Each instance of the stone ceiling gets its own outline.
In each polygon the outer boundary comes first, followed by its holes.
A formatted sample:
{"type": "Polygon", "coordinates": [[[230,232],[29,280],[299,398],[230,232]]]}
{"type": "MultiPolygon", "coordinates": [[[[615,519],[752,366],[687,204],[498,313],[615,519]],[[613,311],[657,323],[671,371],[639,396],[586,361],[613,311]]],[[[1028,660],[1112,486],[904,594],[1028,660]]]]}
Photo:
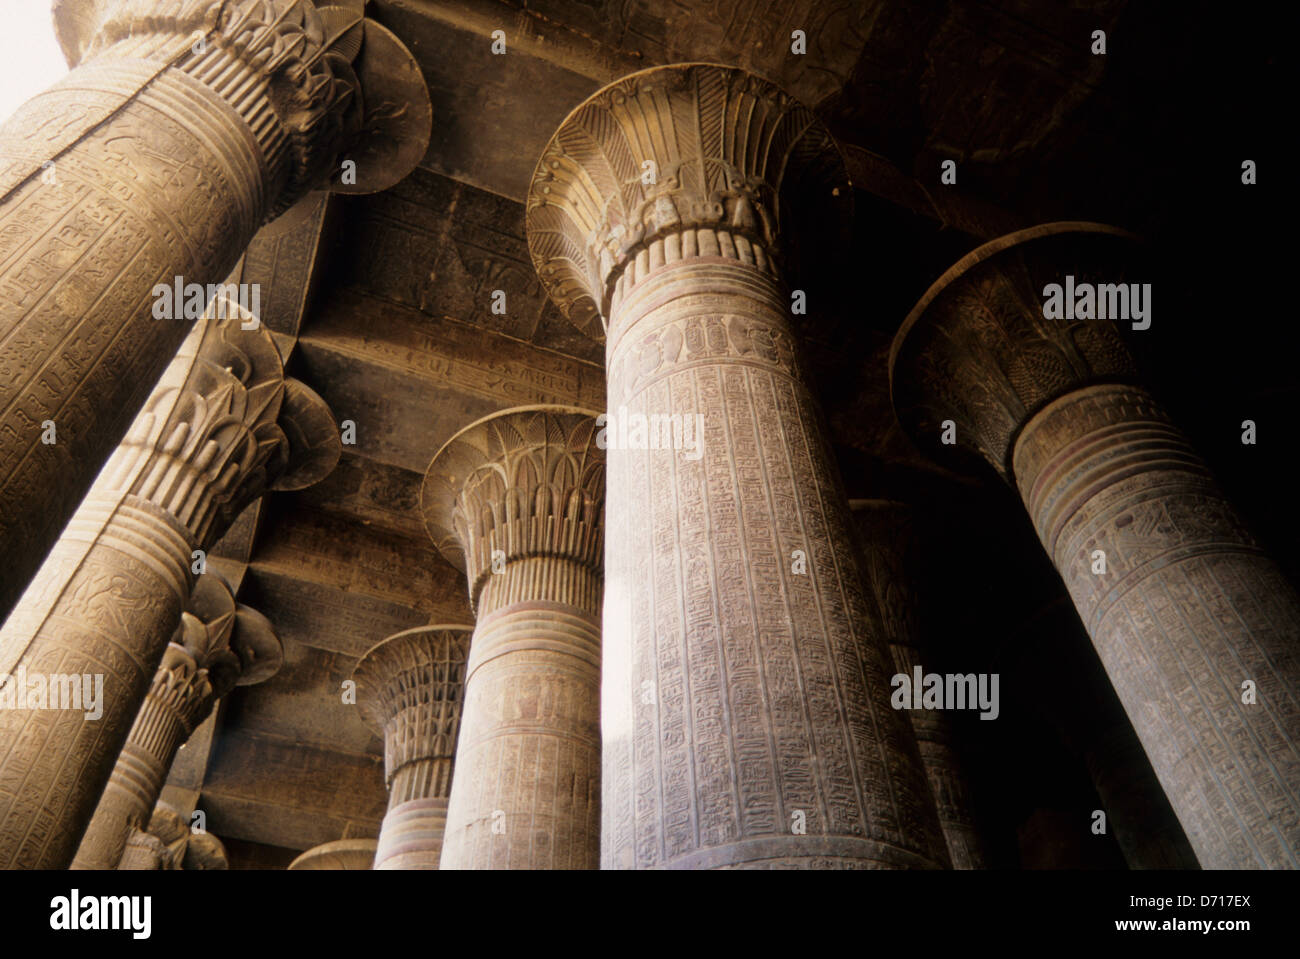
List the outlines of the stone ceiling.
{"type": "MultiPolygon", "coordinates": [[[[981,476],[961,477],[931,466],[901,437],[890,410],[884,361],[891,336],[914,301],[954,260],[983,240],[1049,218],[1103,219],[1172,239],[1173,257],[1192,256],[1188,183],[1225,175],[1229,188],[1196,190],[1201,209],[1226,207],[1239,149],[1192,147],[1205,132],[1189,123],[1209,102],[1193,67],[1213,26],[1189,16],[1170,25],[1124,0],[944,2],[940,0],[529,0],[375,0],[366,9],[411,48],[425,74],[434,107],[434,132],[422,167],[391,191],[371,197],[311,198],[261,232],[244,259],[241,280],[263,284],[264,320],[276,334],[291,370],[356,427],[356,441],[327,481],[297,494],[275,494],[244,516],[217,550],[219,568],[278,629],[286,650],[284,670],[262,686],[237,689],[181,754],[163,798],[207,813],[209,829],[228,843],[234,867],[282,867],[305,848],[337,838],[376,835],[385,807],[381,744],[339,692],[361,653],[392,633],[423,624],[470,621],[464,577],[435,553],[416,513],[423,470],[443,442],[468,422],[505,407],[537,402],[604,407],[603,348],[568,325],[547,301],[527,256],[521,201],[536,158],[567,112],[605,83],[647,66],[690,60],[721,61],[763,73],[815,108],[841,142],[856,190],[855,236],[843,255],[841,286],[814,291],[805,344],[851,496],[892,496],[928,504],[921,524],[929,545],[927,622],[951,668],[1034,660],[1017,638],[1019,624],[1059,599],[1061,589],[1010,492],[981,476]],[[1088,52],[1092,30],[1106,30],[1111,51],[1105,58],[1088,52]],[[939,184],[939,164],[957,161],[958,186],[939,184]],[[506,291],[508,315],[489,311],[492,290],[506,291]],[[807,54],[788,52],[793,30],[806,31],[807,54]],[[506,33],[508,54],[490,54],[491,32],[506,33]]],[[[1191,321],[1157,339],[1156,380],[1198,421],[1212,461],[1247,497],[1270,494],[1272,460],[1236,467],[1222,431],[1240,416],[1238,406],[1295,414],[1295,378],[1282,366],[1255,378],[1243,347],[1226,358],[1191,321]],[[1224,364],[1218,380],[1244,397],[1239,405],[1209,407],[1197,362],[1224,364]]],[[[1027,748],[1050,751],[1031,701],[1013,693],[999,729],[968,731],[1003,864],[1017,863],[1017,831],[1039,810],[1087,803],[1089,787],[1070,755],[1042,764],[1031,783],[1018,758],[1027,748]]],[[[1294,510],[1273,530],[1283,538],[1297,529],[1294,510]]],[[[1243,120],[1220,112],[1215,130],[1243,120]]]]}

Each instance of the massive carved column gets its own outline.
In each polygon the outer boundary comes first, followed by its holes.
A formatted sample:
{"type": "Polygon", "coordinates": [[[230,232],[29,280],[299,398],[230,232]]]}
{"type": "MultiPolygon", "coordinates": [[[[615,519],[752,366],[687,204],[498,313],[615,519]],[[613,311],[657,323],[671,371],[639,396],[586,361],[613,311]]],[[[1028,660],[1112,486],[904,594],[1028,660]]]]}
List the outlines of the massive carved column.
{"type": "Polygon", "coordinates": [[[337,427],[327,406],[307,386],[284,376],[279,353],[266,329],[244,330],[249,315],[227,303],[228,319],[199,322],[0,633],[0,701],[11,708],[0,708],[0,868],[67,868],[76,850],[187,601],[202,555],[249,503],[269,489],[297,489],[327,476],[342,452],[337,427]],[[20,702],[30,677],[85,677],[101,690],[102,715],[88,722],[81,711],[20,702]]]}
{"type": "Polygon", "coordinates": [[[1096,224],[1056,223],[1012,234],[969,253],[932,286],[908,317],[894,343],[890,366],[894,403],[900,420],[918,441],[941,450],[945,423],[961,446],[981,455],[1017,487],[1048,554],[1056,566],[1195,852],[1204,868],[1300,867],[1300,598],[1246,529],[1205,466],[1156,401],[1135,380],[1134,365],[1113,321],[1045,319],[1044,302],[1050,284],[1074,285],[1080,311],[1105,302],[1109,316],[1138,302],[1129,288],[1092,289],[1100,284],[1150,283],[1131,236],[1096,224]]]}
{"type": "Polygon", "coordinates": [[[421,506],[428,529],[442,555],[466,573],[476,621],[466,675],[465,700],[441,862],[441,868],[580,869],[599,866],[601,601],[603,540],[604,454],[597,446],[596,415],[560,407],[533,407],[503,411],[458,432],[435,456],[425,477],[421,506]]]}
{"type": "Polygon", "coordinates": [[[385,780],[390,792],[389,806],[380,831],[373,869],[439,869],[462,709],[467,657],[473,626],[436,625],[409,630],[390,637],[366,652],[354,672],[358,705],[367,724],[385,739],[385,780]]]}
{"type": "Polygon", "coordinates": [[[785,277],[810,275],[799,265],[819,260],[818,239],[838,236],[851,195],[837,148],[812,113],[767,82],[737,69],[690,63],[640,72],[600,90],[568,116],[540,159],[527,199],[526,222],[532,258],[551,297],[573,322],[595,334],[605,325],[610,429],[604,697],[603,866],[610,867],[846,866],[901,867],[946,865],[946,850],[911,729],[889,705],[889,672],[883,642],[868,627],[868,601],[854,551],[846,502],[796,350],[790,310],[806,299],[816,311],[830,296],[822,289],[789,290],[785,277]]]}
{"type": "Polygon", "coordinates": [[[271,623],[259,613],[235,601],[229,586],[215,572],[200,576],[134,723],[74,859],[73,869],[116,869],[131,831],[147,827],[177,751],[212,711],[215,703],[237,685],[258,684],[278,672],[284,653],[271,623]]]}
{"type": "MultiPolygon", "coordinates": [[[[875,499],[850,501],[866,566],[863,573],[873,595],[883,635],[888,644],[894,672],[911,677],[916,666],[924,667],[917,601],[912,585],[915,573],[909,556],[914,550],[911,511],[904,503],[875,499]]],[[[956,751],[949,722],[941,710],[914,709],[907,711],[932,790],[953,868],[964,869],[985,869],[984,847],[973,813],[969,786],[956,751]]],[[[932,663],[927,671],[936,671],[932,663]]]]}
{"type": "Polygon", "coordinates": [[[406,174],[423,155],[431,121],[427,92],[411,55],[384,28],[340,7],[317,10],[308,0],[55,0],[55,29],[73,72],[19,109],[0,129],[0,503],[0,551],[7,567],[0,581],[0,618],[10,610],[181,343],[188,324],[157,318],[158,289],[180,289],[199,304],[193,313],[167,298],[174,317],[195,319],[212,293],[190,285],[221,284],[259,226],[312,188],[364,193],[386,188],[406,174]]]}

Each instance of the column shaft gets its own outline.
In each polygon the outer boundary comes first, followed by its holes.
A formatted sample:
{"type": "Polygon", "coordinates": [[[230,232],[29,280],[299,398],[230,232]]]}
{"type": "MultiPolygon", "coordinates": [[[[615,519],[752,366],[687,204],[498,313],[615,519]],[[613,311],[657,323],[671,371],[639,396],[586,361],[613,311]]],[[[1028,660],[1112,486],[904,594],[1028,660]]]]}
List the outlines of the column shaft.
{"type": "Polygon", "coordinates": [[[654,244],[623,276],[615,293],[607,351],[610,407],[622,415],[702,417],[701,456],[610,449],[607,508],[613,524],[607,552],[610,586],[603,614],[610,655],[605,685],[606,773],[604,864],[608,867],[837,866],[933,866],[946,860],[930,794],[907,722],[888,706],[889,675],[879,636],[868,634],[869,608],[849,529],[847,506],[813,399],[797,366],[786,295],[744,242],[723,231],[700,229],[654,244]],[[806,555],[806,572],[797,572],[797,551],[806,555]]]}
{"type": "Polygon", "coordinates": [[[173,710],[155,695],[148,694],[145,699],[94,813],[73,863],[73,869],[116,869],[120,861],[132,828],[146,828],[177,751],[189,734],[173,710]]]}
{"type": "Polygon", "coordinates": [[[1121,385],[1098,385],[1069,393],[1047,406],[1026,423],[1014,448],[1015,480],[1045,547],[1061,574],[1099,655],[1199,859],[1207,868],[1300,867],[1300,665],[1300,601],[1277,567],[1258,546],[1190,445],[1143,389],[1121,385]],[[1090,559],[1098,548],[1106,553],[1107,573],[1093,574],[1090,559]],[[1243,683],[1250,680],[1257,690],[1254,703],[1244,702],[1243,683]]]}
{"type": "Polygon", "coordinates": [[[395,773],[390,788],[390,801],[381,827],[374,865],[375,870],[438,869],[440,862],[447,817],[447,808],[452,776],[452,759],[416,760],[395,773]]]}
{"type": "MultiPolygon", "coordinates": [[[[261,223],[284,210],[305,191],[327,185],[339,152],[375,130],[364,120],[358,76],[372,77],[356,50],[366,48],[369,58],[410,59],[398,43],[359,14],[335,10],[323,20],[312,5],[294,0],[197,0],[183,4],[158,0],[125,0],[112,4],[69,0],[55,5],[56,30],[71,63],[86,57],[65,79],[27,102],[0,129],[0,501],[0,550],[9,566],[0,586],[0,618],[11,609],[186,335],[212,291],[226,278],[261,223]],[[198,304],[187,311],[171,292],[198,304]]],[[[408,151],[423,115],[413,102],[398,123],[411,128],[409,137],[374,137],[383,144],[363,160],[373,189],[381,189],[395,171],[374,169],[408,151]]],[[[390,78],[407,94],[412,72],[394,70],[375,83],[382,88],[390,78]]]]}
{"type": "Polygon", "coordinates": [[[1154,267],[1134,236],[1099,223],[1061,222],[1034,227],[983,245],[954,265],[924,294],[895,337],[890,357],[894,410],[917,441],[941,451],[945,434],[984,459],[1017,487],[1048,555],[1056,567],[1196,855],[1204,868],[1297,868],[1300,855],[1300,597],[1246,529],[1200,458],[1149,393],[1137,385],[1138,369],[1120,331],[1150,327],[1154,267]],[[1051,296],[1079,280],[1079,294],[1067,318],[1049,307],[1051,296]]]}
{"type": "Polygon", "coordinates": [[[92,721],[83,710],[0,708],[0,868],[65,869],[79,844],[191,589],[191,533],[160,507],[132,495],[120,501],[85,503],[52,552],[42,584],[59,596],[47,614],[39,616],[41,603],[21,604],[0,634],[0,698],[14,692],[24,675],[65,675],[102,681],[102,716],[92,721]]]}
{"type": "Polygon", "coordinates": [[[489,869],[595,869],[599,863],[600,733],[600,574],[577,563],[554,556],[514,560],[487,580],[479,601],[479,614],[472,641],[461,737],[457,749],[457,770],[452,790],[442,868],[489,869]]]}
{"type": "Polygon", "coordinates": [[[102,718],[84,721],[82,711],[52,710],[31,703],[0,710],[0,868],[66,868],[72,860],[191,593],[198,549],[208,550],[245,506],[271,488],[296,489],[330,473],[342,449],[329,408],[305,386],[284,376],[281,357],[265,328],[245,329],[246,315],[229,303],[223,320],[210,316],[196,326],[20,603],[0,630],[0,704],[16,693],[24,675],[83,674],[103,682],[102,718]]]}

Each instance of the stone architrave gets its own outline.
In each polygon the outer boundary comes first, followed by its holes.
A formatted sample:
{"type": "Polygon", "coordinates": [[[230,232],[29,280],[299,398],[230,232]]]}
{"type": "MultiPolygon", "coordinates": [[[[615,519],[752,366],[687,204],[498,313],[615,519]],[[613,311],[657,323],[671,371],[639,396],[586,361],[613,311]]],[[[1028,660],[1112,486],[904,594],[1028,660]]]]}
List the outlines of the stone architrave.
{"type": "Polygon", "coordinates": [[[814,114],[770,83],[736,68],[687,63],[643,71],[605,87],[571,112],[542,154],[527,195],[526,226],[532,259],[551,298],[575,324],[596,336],[605,330],[609,418],[605,638],[602,864],[605,868],[812,867],[935,867],[949,864],[945,844],[911,727],[890,705],[888,652],[870,627],[868,594],[857,563],[847,502],[797,350],[791,311],[818,310],[830,293],[798,286],[812,264],[831,260],[839,251],[820,242],[841,236],[852,194],[838,149],[814,114]]]}
{"type": "Polygon", "coordinates": [[[363,839],[354,838],[337,840],[314,847],[298,856],[286,869],[293,871],[312,870],[368,870],[372,869],[377,850],[377,841],[373,839],[363,839]]]}
{"type": "Polygon", "coordinates": [[[118,870],[128,871],[163,870],[226,870],[229,866],[227,852],[218,838],[205,831],[196,831],[180,812],[163,803],[157,803],[146,828],[133,827],[125,843],[118,870]]]}
{"type": "Polygon", "coordinates": [[[957,446],[983,457],[1018,490],[1046,551],[1056,568],[1203,868],[1300,868],[1300,597],[1242,522],[1202,460],[1153,396],[1141,386],[1119,327],[1161,321],[1132,311],[1150,299],[1140,242],[1122,231],[1094,223],[1051,223],[1001,238],[974,250],[945,273],[920,300],[893,341],[890,383],[897,416],[914,439],[939,453],[954,429],[957,446]],[[1109,319],[1048,319],[1044,311],[1051,284],[1076,290],[1075,315],[1104,306],[1109,319]]]}
{"type": "Polygon", "coordinates": [[[246,506],[270,489],[302,489],[329,474],[342,452],[337,426],[325,402],[303,384],[284,375],[281,358],[269,334],[235,304],[226,303],[227,320],[210,316],[196,326],[0,633],[0,868],[68,868],[103,792],[210,548],[246,506]],[[102,713],[92,721],[83,710],[47,708],[22,696],[35,677],[77,677],[101,688],[102,713]]]}
{"type": "MultiPolygon", "coordinates": [[[[425,151],[431,116],[426,88],[412,57],[388,31],[353,11],[296,0],[55,0],[55,29],[72,73],[22,106],[0,129],[0,444],[0,552],[7,566],[0,580],[0,619],[12,608],[183,340],[189,325],[231,271],[258,227],[312,189],[373,193],[409,173],[425,151]]],[[[256,310],[255,290],[242,303],[256,310]]]]}
{"type": "Polygon", "coordinates": [[[409,630],[389,637],[364,654],[354,672],[358,706],[367,725],[385,739],[385,780],[391,796],[380,832],[373,869],[439,869],[453,775],[456,744],[460,726],[465,676],[472,626],[436,625],[409,630]]]}
{"type": "Polygon", "coordinates": [[[211,713],[217,701],[238,685],[254,685],[275,675],[283,661],[283,649],[268,619],[236,601],[228,585],[213,571],[200,576],[130,732],[72,864],[73,869],[116,869],[131,831],[147,827],[178,749],[211,713]]]}
{"type": "MultiPolygon", "coordinates": [[[[883,634],[888,644],[895,673],[911,677],[916,666],[925,668],[916,594],[912,587],[915,573],[910,557],[914,548],[911,509],[904,503],[886,500],[866,499],[850,501],[865,563],[864,576],[873,594],[883,634]]],[[[974,817],[969,785],[957,753],[950,725],[943,710],[912,709],[908,712],[932,791],[954,869],[981,869],[986,867],[984,844],[974,817]]]]}
{"type": "Polygon", "coordinates": [[[595,869],[600,865],[600,606],[602,592],[604,461],[594,414],[562,407],[527,407],[500,412],[468,426],[447,442],[428,466],[420,503],[428,530],[442,555],[466,573],[476,619],[466,674],[465,698],[441,862],[442,869],[595,869]]]}

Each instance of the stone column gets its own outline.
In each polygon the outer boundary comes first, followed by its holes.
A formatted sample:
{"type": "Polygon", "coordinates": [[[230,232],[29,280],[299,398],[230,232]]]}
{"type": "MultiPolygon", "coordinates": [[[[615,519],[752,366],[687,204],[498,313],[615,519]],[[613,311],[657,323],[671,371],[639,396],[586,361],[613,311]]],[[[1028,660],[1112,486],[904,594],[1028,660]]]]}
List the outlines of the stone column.
{"type": "Polygon", "coordinates": [[[294,860],[287,868],[292,871],[311,870],[370,870],[376,855],[377,843],[375,839],[342,839],[323,844],[306,851],[294,860]]]}
{"type": "Polygon", "coordinates": [[[157,803],[146,828],[133,827],[126,841],[118,869],[127,871],[192,870],[226,870],[229,864],[226,850],[218,838],[207,832],[194,832],[188,820],[178,811],[163,803],[157,803]]]}
{"type": "Polygon", "coordinates": [[[312,188],[364,193],[385,188],[404,176],[423,155],[431,121],[427,92],[413,59],[387,30],[339,7],[317,10],[308,0],[55,0],[54,24],[72,73],[22,106],[0,129],[0,502],[0,547],[7,569],[0,581],[0,619],[9,612],[185,337],[186,324],[157,319],[155,309],[196,320],[213,291],[201,287],[223,283],[258,227],[312,188]],[[179,285],[199,305],[191,312],[156,293],[179,285]]]}
{"type": "MultiPolygon", "coordinates": [[[[1106,824],[1130,869],[1198,869],[1198,862],[1123,708],[1115,694],[1069,599],[1063,597],[1033,612],[1022,626],[1009,631],[1013,640],[1001,655],[1004,664],[1003,685],[1014,682],[1031,691],[1044,720],[1059,730],[1063,741],[1081,757],[1106,815],[1106,824]]],[[[1078,829],[1091,830],[1091,820],[1078,822],[1078,829]]]]}
{"type": "MultiPolygon", "coordinates": [[[[1044,302],[1050,284],[1075,285],[1080,311],[1087,309],[1082,285],[1150,283],[1133,238],[1113,228],[1083,223],[1052,223],[1004,237],[971,252],[935,283],[908,317],[892,346],[891,377],[895,410],[915,440],[941,451],[945,422],[959,445],[982,456],[1019,491],[1046,551],[1056,567],[1203,868],[1300,867],[1300,598],[1247,530],[1198,456],[1155,399],[1137,383],[1134,364],[1113,321],[1045,319],[1044,302]],[[1243,701],[1245,682],[1254,683],[1255,702],[1243,701]]],[[[1116,286],[1096,297],[1113,317],[1124,303],[1116,286]]]]}
{"type": "Polygon", "coordinates": [[[595,869],[599,864],[601,602],[603,538],[604,454],[598,447],[595,415],[562,407],[531,407],[505,411],[474,423],[449,440],[431,462],[423,486],[421,508],[433,540],[445,558],[466,572],[476,621],[467,666],[464,708],[441,862],[442,869],[595,869]]]}
{"type": "Polygon", "coordinates": [[[132,829],[143,829],[149,822],[178,749],[210,715],[217,701],[237,685],[253,685],[275,675],[283,660],[283,649],[268,619],[248,607],[236,603],[229,586],[215,572],[200,577],[150,687],[72,864],[73,869],[116,869],[132,829]]]}
{"type": "MultiPolygon", "coordinates": [[[[911,510],[902,502],[863,499],[850,502],[865,563],[864,576],[872,591],[882,633],[888,644],[894,673],[912,676],[915,666],[924,666],[917,599],[913,588],[914,572],[910,557],[914,549],[911,510]]],[[[973,813],[969,786],[957,753],[950,725],[943,711],[918,709],[907,711],[917,741],[954,869],[986,869],[984,847],[973,813]]]]}
{"type": "Polygon", "coordinates": [[[198,323],[0,634],[0,706],[0,755],[0,868],[65,868],[70,864],[174,631],[206,551],[249,503],[269,489],[298,489],[330,473],[342,449],[329,407],[305,385],[284,376],[280,355],[266,329],[244,330],[248,316],[228,303],[229,318],[198,323]],[[30,676],[78,676],[100,684],[102,715],[89,722],[83,710],[40,708],[46,704],[20,701],[30,676]]]}
{"type": "Polygon", "coordinates": [[[466,667],[472,626],[435,625],[395,634],[369,650],[361,659],[354,672],[358,706],[367,725],[385,739],[385,780],[391,795],[380,833],[373,869],[439,869],[461,717],[466,667]]]}
{"type": "Polygon", "coordinates": [[[883,641],[868,628],[869,602],[855,556],[846,500],[797,351],[790,312],[807,302],[815,314],[831,295],[786,279],[812,276],[803,266],[835,257],[820,241],[839,237],[851,197],[839,151],[814,114],[769,83],[739,70],[697,63],[645,70],[603,88],[569,114],[539,160],[525,206],[531,256],[552,298],[573,323],[597,336],[605,329],[610,427],[603,704],[604,772],[602,863],[606,868],[788,866],[823,867],[928,867],[948,864],[946,849],[911,728],[889,705],[889,669],[883,641]]]}

